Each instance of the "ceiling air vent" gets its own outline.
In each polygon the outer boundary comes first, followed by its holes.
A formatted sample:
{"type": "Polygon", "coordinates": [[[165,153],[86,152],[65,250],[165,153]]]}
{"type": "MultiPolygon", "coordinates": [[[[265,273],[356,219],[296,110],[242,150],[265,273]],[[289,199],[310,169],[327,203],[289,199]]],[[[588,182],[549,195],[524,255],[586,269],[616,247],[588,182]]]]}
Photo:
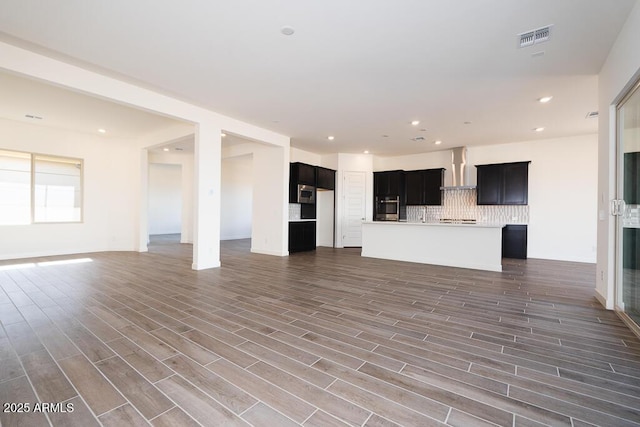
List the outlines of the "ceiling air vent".
{"type": "Polygon", "coordinates": [[[421,141],[423,141],[426,139],[422,136],[418,136],[410,139],[417,142],[421,141]]]}
{"type": "Polygon", "coordinates": [[[518,35],[519,39],[519,47],[521,48],[530,46],[544,42],[548,41],[550,37],[551,29],[551,25],[544,27],[522,33],[518,35]]]}
{"type": "Polygon", "coordinates": [[[594,112],[589,112],[587,113],[585,118],[597,118],[598,116],[598,111],[592,111],[594,112]]]}

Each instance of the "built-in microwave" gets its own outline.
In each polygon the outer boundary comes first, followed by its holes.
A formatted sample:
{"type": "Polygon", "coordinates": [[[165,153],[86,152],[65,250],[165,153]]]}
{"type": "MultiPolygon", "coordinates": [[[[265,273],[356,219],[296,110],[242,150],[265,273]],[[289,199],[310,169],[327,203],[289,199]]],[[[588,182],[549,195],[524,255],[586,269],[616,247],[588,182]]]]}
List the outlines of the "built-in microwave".
{"type": "Polygon", "coordinates": [[[376,202],[375,221],[398,221],[400,212],[399,197],[397,196],[386,196],[384,197],[376,197],[376,202]]]}
{"type": "Polygon", "coordinates": [[[316,190],[314,186],[306,185],[299,184],[297,194],[297,202],[301,204],[315,204],[315,192],[316,190]]]}

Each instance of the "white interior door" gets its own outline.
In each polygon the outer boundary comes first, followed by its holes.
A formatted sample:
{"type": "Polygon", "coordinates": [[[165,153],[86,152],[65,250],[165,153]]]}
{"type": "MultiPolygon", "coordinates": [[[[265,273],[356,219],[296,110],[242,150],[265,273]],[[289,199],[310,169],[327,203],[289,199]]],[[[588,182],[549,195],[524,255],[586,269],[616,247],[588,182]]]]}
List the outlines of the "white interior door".
{"type": "Polygon", "coordinates": [[[366,172],[344,172],[343,184],[344,196],[342,223],[342,245],[345,247],[362,247],[362,222],[365,218],[366,188],[366,172]]]}

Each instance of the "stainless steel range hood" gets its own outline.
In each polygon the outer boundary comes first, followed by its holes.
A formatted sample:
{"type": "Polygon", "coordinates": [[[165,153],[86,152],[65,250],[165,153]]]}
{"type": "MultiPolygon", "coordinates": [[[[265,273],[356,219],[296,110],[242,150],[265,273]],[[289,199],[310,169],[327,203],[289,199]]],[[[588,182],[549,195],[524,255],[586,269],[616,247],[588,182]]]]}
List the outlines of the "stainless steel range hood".
{"type": "Polygon", "coordinates": [[[452,157],[452,186],[441,187],[441,189],[448,190],[458,190],[475,189],[477,186],[468,185],[468,169],[466,163],[466,159],[467,147],[456,147],[451,149],[452,157]]]}

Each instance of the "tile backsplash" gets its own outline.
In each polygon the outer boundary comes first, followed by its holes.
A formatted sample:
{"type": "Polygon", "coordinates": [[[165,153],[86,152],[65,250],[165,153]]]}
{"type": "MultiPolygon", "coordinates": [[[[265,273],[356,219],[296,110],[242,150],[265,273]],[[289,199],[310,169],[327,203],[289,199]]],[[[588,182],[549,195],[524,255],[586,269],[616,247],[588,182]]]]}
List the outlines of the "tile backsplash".
{"type": "Polygon", "coordinates": [[[296,221],[301,219],[301,205],[296,203],[290,203],[289,206],[289,220],[292,221],[296,221]]]}
{"type": "Polygon", "coordinates": [[[438,222],[441,218],[458,219],[474,219],[479,222],[490,223],[523,224],[528,224],[529,220],[529,205],[506,205],[488,206],[476,204],[476,189],[445,189],[442,194],[443,198],[442,206],[407,206],[407,222],[421,222],[424,215],[426,215],[425,222],[438,222]]]}
{"type": "Polygon", "coordinates": [[[627,204],[624,211],[623,220],[623,225],[626,227],[640,227],[640,205],[627,204]]]}

